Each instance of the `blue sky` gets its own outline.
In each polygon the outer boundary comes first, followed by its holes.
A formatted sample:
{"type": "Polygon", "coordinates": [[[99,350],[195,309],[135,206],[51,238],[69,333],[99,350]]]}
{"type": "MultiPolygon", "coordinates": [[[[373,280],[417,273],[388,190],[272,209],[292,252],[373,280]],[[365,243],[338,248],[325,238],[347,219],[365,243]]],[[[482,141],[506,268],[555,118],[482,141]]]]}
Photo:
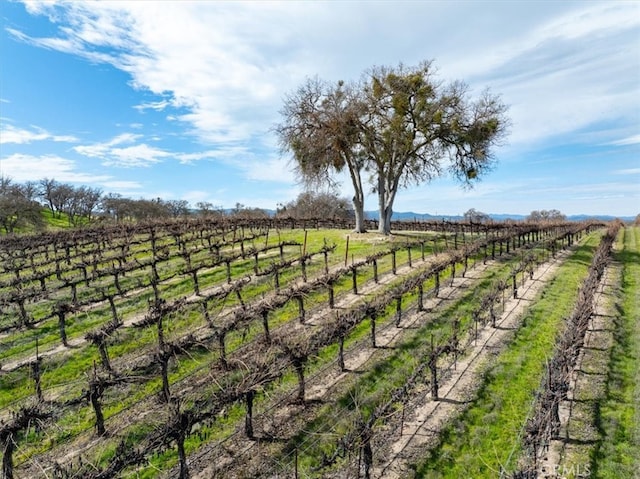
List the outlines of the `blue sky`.
{"type": "MultiPolygon", "coordinates": [[[[330,81],[359,79],[363,72],[374,65],[418,64],[421,60],[433,60],[443,81],[464,80],[475,93],[487,87],[508,105],[512,128],[506,144],[496,151],[498,166],[469,192],[447,177],[398,193],[394,210],[438,214],[461,214],[471,208],[490,213],[527,214],[533,210],[556,208],[566,214],[607,214],[630,217],[640,213],[640,2],[555,2],[547,1],[443,2],[429,1],[233,2],[209,1],[23,2],[0,0],[0,173],[20,182],[48,177],[77,185],[85,184],[133,198],[187,199],[192,204],[202,200],[228,208],[237,203],[270,209],[295,198],[301,190],[288,166],[289,158],[281,155],[271,128],[279,121],[283,97],[313,75],[330,81]]],[[[375,197],[369,196],[364,208],[376,210],[375,197]]],[[[344,182],[343,195],[352,197],[348,181],[344,182]]]]}

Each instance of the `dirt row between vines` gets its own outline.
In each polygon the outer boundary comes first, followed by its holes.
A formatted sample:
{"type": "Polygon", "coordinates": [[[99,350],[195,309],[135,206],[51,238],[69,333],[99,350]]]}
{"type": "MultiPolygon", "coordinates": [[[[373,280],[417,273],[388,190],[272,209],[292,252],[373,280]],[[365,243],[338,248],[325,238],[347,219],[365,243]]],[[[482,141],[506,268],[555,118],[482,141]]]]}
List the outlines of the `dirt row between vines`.
{"type": "MultiPolygon", "coordinates": [[[[290,432],[304,427],[305,422],[313,417],[316,405],[331,401],[331,393],[348,375],[361,372],[377,359],[381,359],[393,345],[401,343],[405,335],[429,321],[437,309],[461,296],[464,290],[480,279],[484,271],[496,262],[487,262],[486,266],[479,262],[463,277],[456,277],[452,286],[441,286],[439,297],[425,300],[424,305],[427,312],[404,314],[400,329],[396,328],[392,321],[388,321],[386,329],[380,328],[376,335],[377,348],[373,348],[367,341],[345,355],[346,372],[341,372],[336,362],[306,380],[307,401],[305,405],[294,404],[281,398],[264,407],[269,412],[253,418],[266,439],[276,436],[286,431],[290,432]]],[[[499,329],[484,328],[473,351],[458,361],[458,376],[451,375],[440,384],[444,401],[427,401],[435,406],[433,411],[415,406],[414,427],[406,421],[402,437],[390,439],[394,453],[390,461],[373,474],[375,478],[385,473],[389,477],[405,477],[402,473],[408,460],[415,456],[411,451],[422,449],[426,442],[418,432],[437,423],[432,437],[436,437],[446,419],[460,412],[459,408],[440,407],[441,405],[456,406],[448,402],[477,386],[483,361],[499,347],[510,330],[517,327],[517,322],[531,299],[535,298],[541,288],[553,275],[560,263],[568,256],[569,252],[562,252],[551,262],[540,266],[535,272],[534,281],[528,280],[524,288],[519,289],[519,298],[505,302],[505,312],[500,320],[499,329]]],[[[223,477],[247,477],[246,472],[234,471],[232,463],[247,461],[240,469],[248,467],[253,471],[260,471],[260,442],[247,439],[239,426],[232,438],[226,439],[218,445],[207,446],[190,457],[189,466],[193,476],[199,479],[218,477],[220,465],[228,464],[231,468],[223,477]],[[247,465],[253,461],[257,463],[252,467],[247,465]]],[[[293,398],[293,390],[288,397],[293,398]]],[[[411,413],[407,416],[411,422],[411,413]]]]}

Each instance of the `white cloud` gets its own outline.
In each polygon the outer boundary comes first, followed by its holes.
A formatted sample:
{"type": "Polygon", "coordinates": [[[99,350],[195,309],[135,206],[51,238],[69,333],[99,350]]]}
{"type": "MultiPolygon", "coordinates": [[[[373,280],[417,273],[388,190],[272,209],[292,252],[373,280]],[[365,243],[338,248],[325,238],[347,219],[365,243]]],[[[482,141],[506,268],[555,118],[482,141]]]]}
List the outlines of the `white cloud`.
{"type": "Polygon", "coordinates": [[[172,156],[172,154],[164,150],[146,145],[145,143],[123,147],[117,146],[134,142],[142,136],[129,133],[125,133],[115,137],[108,142],[77,146],[73,148],[76,152],[88,157],[98,158],[102,160],[103,165],[129,168],[134,167],[146,167],[159,162],[164,158],[172,156]]]}
{"type": "Polygon", "coordinates": [[[10,177],[17,182],[36,181],[46,178],[55,178],[57,181],[90,184],[100,183],[108,180],[111,177],[104,175],[95,175],[79,172],[76,163],[72,160],[67,159],[54,155],[35,156],[15,153],[0,160],[0,168],[3,175],[10,177]]]}
{"type": "Polygon", "coordinates": [[[68,135],[55,135],[41,128],[35,127],[30,130],[17,128],[13,125],[4,123],[0,131],[0,144],[7,144],[11,143],[16,144],[26,144],[35,141],[43,141],[48,140],[58,142],[74,142],[78,141],[76,137],[68,135]]]}
{"type": "Polygon", "coordinates": [[[139,105],[136,105],[133,107],[139,111],[143,111],[147,109],[151,109],[157,111],[161,111],[170,106],[171,106],[171,102],[167,100],[163,100],[161,101],[153,102],[149,102],[143,103],[139,105]]]}
{"type": "Polygon", "coordinates": [[[530,142],[577,130],[596,122],[631,116],[638,105],[637,29],[640,24],[640,7],[635,2],[600,2],[535,5],[527,4],[499,5],[435,2],[384,2],[367,4],[323,2],[310,3],[278,2],[149,2],[59,3],[44,1],[27,4],[30,12],[46,14],[61,25],[58,37],[32,38],[17,30],[9,30],[14,36],[38,45],[80,55],[93,61],[107,62],[131,74],[134,87],[160,95],[163,99],[136,105],[138,109],[186,108],[186,112],[171,116],[185,123],[200,140],[210,143],[233,143],[261,137],[276,118],[283,94],[298,85],[305,77],[317,74],[328,79],[357,79],[363,70],[375,64],[405,62],[434,58],[446,78],[468,79],[474,87],[489,85],[509,103],[514,121],[511,143],[530,142]],[[406,28],[406,14],[422,20],[421,28],[406,28]],[[459,18],[463,27],[451,30],[449,18],[459,18]],[[393,32],[394,42],[388,42],[388,32],[393,32]]]}
{"type": "Polygon", "coordinates": [[[618,140],[607,143],[610,145],[618,146],[622,146],[640,144],[640,134],[637,134],[618,140]]]}

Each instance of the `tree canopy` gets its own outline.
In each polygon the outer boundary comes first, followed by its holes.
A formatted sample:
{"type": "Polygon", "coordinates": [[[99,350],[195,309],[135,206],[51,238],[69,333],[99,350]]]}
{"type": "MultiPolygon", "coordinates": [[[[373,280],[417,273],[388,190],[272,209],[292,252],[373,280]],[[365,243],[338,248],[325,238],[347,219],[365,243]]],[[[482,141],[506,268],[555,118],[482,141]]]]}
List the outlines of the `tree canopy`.
{"type": "Polygon", "coordinates": [[[448,172],[468,188],[494,165],[493,149],[505,136],[508,123],[506,108],[499,98],[485,90],[475,102],[468,98],[468,89],[464,83],[458,81],[447,84],[436,79],[431,62],[424,62],[414,67],[373,67],[365,73],[360,81],[349,84],[341,81],[334,84],[310,78],[294,93],[286,97],[282,111],[283,122],[275,127],[284,150],[293,153],[293,167],[304,183],[333,183],[337,174],[347,169],[354,189],[354,208],[356,215],[356,231],[363,231],[364,185],[363,174],[372,192],[378,196],[379,231],[388,235],[395,197],[399,189],[429,181],[448,172]]]}

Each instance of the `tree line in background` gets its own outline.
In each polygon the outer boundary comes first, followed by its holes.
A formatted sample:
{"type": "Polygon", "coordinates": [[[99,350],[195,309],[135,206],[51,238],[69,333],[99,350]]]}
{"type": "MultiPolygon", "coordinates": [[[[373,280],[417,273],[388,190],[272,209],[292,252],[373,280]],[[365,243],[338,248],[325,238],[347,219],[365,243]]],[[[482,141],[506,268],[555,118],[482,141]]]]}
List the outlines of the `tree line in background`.
{"type": "MultiPolygon", "coordinates": [[[[72,226],[79,226],[96,220],[141,221],[159,218],[187,216],[197,214],[215,217],[230,217],[247,219],[268,217],[270,213],[262,209],[249,207],[237,202],[234,208],[228,210],[208,202],[198,202],[194,210],[186,200],[143,199],[132,199],[113,193],[104,193],[100,188],[85,186],[76,186],[47,178],[37,181],[18,183],[8,177],[0,176],[0,231],[10,233],[27,229],[41,229],[47,225],[43,215],[43,208],[46,208],[53,219],[61,220],[72,226]]],[[[299,219],[315,217],[348,219],[353,217],[353,211],[348,200],[330,192],[307,192],[300,193],[298,199],[279,205],[276,216],[299,219]]]]}
{"type": "MultiPolygon", "coordinates": [[[[263,209],[250,207],[237,202],[234,208],[227,209],[209,202],[198,202],[193,209],[187,200],[133,199],[113,193],[104,194],[100,188],[72,185],[47,178],[18,184],[8,177],[0,176],[0,230],[9,233],[26,229],[41,229],[47,226],[43,213],[45,207],[53,219],[61,220],[72,227],[97,221],[141,221],[159,218],[175,218],[194,214],[222,218],[226,217],[246,219],[257,219],[269,217],[271,213],[263,209]]],[[[304,219],[317,218],[353,220],[356,216],[352,203],[346,198],[341,197],[334,191],[329,190],[320,192],[304,191],[294,200],[278,205],[275,216],[282,218],[304,219]]],[[[568,220],[566,215],[556,209],[546,210],[534,210],[526,217],[526,221],[537,222],[560,222],[568,220]]],[[[493,221],[489,214],[471,208],[463,214],[463,221],[477,223],[488,223],[493,221]]],[[[640,214],[635,219],[635,225],[640,225],[640,214]]]]}

